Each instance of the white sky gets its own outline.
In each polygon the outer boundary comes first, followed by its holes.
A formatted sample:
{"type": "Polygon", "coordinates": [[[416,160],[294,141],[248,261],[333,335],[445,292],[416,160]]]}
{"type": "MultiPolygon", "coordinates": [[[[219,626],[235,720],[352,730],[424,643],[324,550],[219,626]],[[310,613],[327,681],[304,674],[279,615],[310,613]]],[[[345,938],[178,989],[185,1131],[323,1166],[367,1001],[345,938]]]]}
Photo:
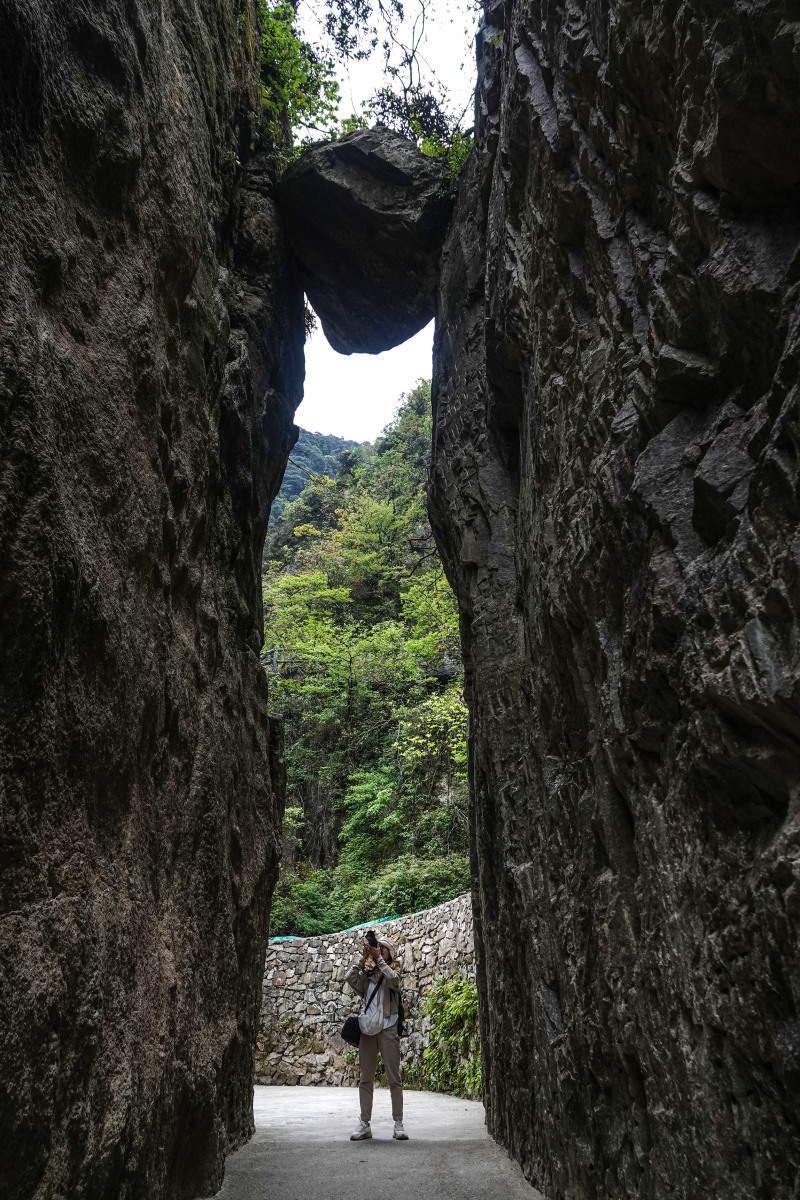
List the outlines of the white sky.
{"type": "Polygon", "coordinates": [[[348,356],[339,354],[330,347],[319,326],[306,344],[305,398],[295,414],[295,423],[308,430],[360,441],[373,441],[395,414],[400,396],[413,388],[419,378],[428,379],[431,373],[433,326],[432,321],[425,329],[396,348],[378,355],[356,354],[348,356]]]}
{"type": "MultiPolygon", "coordinates": [[[[419,378],[430,378],[431,371],[433,323],[403,344],[380,355],[339,355],[329,346],[319,325],[307,342],[305,396],[295,415],[296,423],[306,429],[361,441],[373,441],[394,415],[400,396],[414,387],[419,378]]],[[[469,111],[474,84],[474,36],[475,22],[469,0],[435,0],[435,17],[427,20],[424,58],[430,74],[448,87],[451,109],[459,113],[467,105],[467,128],[472,123],[469,111]]],[[[379,48],[367,62],[353,62],[340,79],[342,98],[340,115],[343,119],[359,109],[382,84],[382,60],[379,48]]],[[[307,38],[314,43],[319,38],[313,14],[313,0],[303,0],[298,10],[307,38]]],[[[414,0],[406,3],[406,10],[412,20],[417,10],[414,0]]]]}

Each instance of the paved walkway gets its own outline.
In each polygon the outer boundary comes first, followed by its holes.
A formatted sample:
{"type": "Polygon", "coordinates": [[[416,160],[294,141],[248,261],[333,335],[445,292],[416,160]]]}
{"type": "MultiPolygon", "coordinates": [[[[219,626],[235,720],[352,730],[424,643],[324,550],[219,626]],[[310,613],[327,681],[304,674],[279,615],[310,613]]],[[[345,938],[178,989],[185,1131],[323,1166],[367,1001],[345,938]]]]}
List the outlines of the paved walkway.
{"type": "Polygon", "coordinates": [[[482,1104],[433,1093],[406,1091],[405,1096],[405,1128],[410,1141],[393,1142],[388,1090],[376,1088],[372,1123],[373,1139],[361,1142],[348,1141],[358,1117],[358,1092],[353,1088],[256,1086],[254,1103],[256,1130],[253,1140],[227,1160],[225,1181],[217,1200],[472,1200],[542,1200],[541,1195],[526,1182],[519,1168],[485,1131],[482,1104]]]}

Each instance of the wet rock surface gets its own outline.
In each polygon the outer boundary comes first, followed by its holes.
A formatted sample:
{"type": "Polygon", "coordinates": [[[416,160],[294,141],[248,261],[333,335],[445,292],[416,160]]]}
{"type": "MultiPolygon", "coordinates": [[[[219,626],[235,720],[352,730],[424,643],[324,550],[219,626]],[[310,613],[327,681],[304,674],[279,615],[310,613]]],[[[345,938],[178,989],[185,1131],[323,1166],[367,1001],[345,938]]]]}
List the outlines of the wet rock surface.
{"type": "Polygon", "coordinates": [[[445,247],[435,343],[432,520],[460,601],[471,721],[476,947],[484,1029],[484,1075],[489,1128],[548,1197],[794,1197],[800,1166],[800,970],[797,941],[800,924],[800,598],[798,193],[800,92],[796,33],[787,4],[529,2],[489,5],[479,45],[477,140],[445,247]]]}
{"type": "Polygon", "coordinates": [[[301,269],[302,282],[332,347],[342,353],[378,353],[397,345],[424,327],[433,318],[441,247],[451,209],[447,165],[422,154],[411,141],[383,126],[360,130],[336,142],[307,150],[282,178],[279,195],[280,204],[301,269]]]}
{"type": "Polygon", "coordinates": [[[302,382],[302,301],[272,196],[272,168],[256,137],[255,6],[204,1],[172,15],[148,0],[90,6],[1,2],[0,349],[0,929],[0,1193],[6,1198],[194,1197],[219,1186],[225,1149],[250,1135],[254,1040],[283,792],[282,731],[266,717],[265,679],[258,662],[261,621],[259,560],[270,500],[280,484],[302,382]]]}

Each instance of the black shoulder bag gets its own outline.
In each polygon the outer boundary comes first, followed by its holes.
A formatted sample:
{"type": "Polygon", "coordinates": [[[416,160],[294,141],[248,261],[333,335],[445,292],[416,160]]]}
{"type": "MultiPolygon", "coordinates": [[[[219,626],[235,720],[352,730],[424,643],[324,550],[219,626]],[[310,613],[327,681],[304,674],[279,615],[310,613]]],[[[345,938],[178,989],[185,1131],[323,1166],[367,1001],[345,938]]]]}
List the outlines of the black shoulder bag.
{"type": "MultiPolygon", "coordinates": [[[[354,1046],[358,1047],[362,1034],[357,1016],[349,1016],[345,1021],[340,1035],[344,1041],[354,1046]]],[[[365,1013],[375,996],[380,989],[380,984],[374,986],[370,995],[364,1008],[365,1013]]]]}
{"type": "MultiPolygon", "coordinates": [[[[350,1015],[345,1021],[340,1035],[345,1042],[357,1047],[362,1036],[358,1018],[350,1015]]],[[[398,1037],[402,1038],[405,1034],[405,1013],[401,993],[398,998],[398,1016],[397,1027],[398,1037]]],[[[368,1008],[375,994],[379,988],[375,988],[366,1005],[364,1011],[368,1008]]]]}

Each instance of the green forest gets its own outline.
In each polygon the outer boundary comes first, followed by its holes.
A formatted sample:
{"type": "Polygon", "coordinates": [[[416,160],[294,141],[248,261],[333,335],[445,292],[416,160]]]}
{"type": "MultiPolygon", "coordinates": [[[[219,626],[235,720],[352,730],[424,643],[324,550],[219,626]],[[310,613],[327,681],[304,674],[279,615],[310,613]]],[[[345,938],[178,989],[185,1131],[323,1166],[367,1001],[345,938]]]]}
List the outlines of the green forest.
{"type": "Polygon", "coordinates": [[[422,381],[401,401],[397,416],[373,445],[354,446],[341,452],[335,473],[311,474],[298,498],[287,504],[270,526],[264,560],[265,639],[262,658],[269,675],[270,710],[285,718],[288,785],[282,873],[273,903],[271,935],[310,935],[423,909],[468,890],[466,723],[456,605],[435,548],[424,505],[431,437],[430,384],[422,381]]]}
{"type": "Polygon", "coordinates": [[[335,479],[339,464],[339,458],[343,451],[355,448],[359,443],[332,435],[327,435],[300,429],[298,440],[290,454],[279,493],[273,503],[271,517],[273,524],[281,515],[287,504],[297,499],[313,475],[326,475],[335,479]]]}

